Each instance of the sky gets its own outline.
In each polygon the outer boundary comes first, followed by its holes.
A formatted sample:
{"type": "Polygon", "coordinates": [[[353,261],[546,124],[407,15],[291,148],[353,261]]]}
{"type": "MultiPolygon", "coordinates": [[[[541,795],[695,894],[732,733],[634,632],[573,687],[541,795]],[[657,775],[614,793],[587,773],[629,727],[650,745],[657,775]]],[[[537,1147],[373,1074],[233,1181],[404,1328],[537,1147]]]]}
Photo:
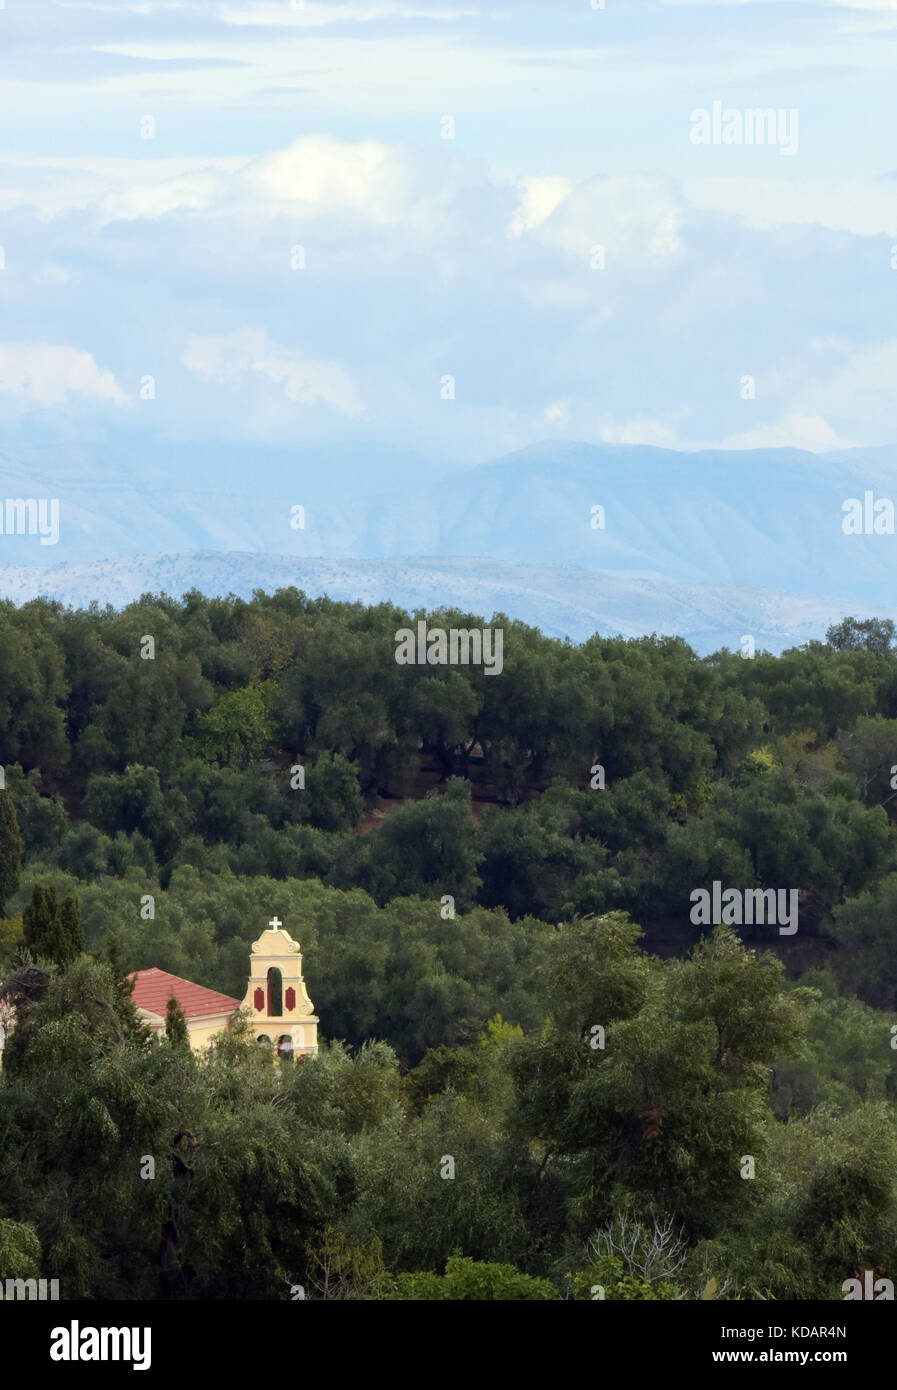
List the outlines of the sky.
{"type": "Polygon", "coordinates": [[[897,4],[882,0],[498,0],[0,0],[0,441],[133,441],[195,446],[370,449],[373,471],[388,471],[390,450],[434,469],[474,463],[547,439],[657,444],[679,449],[790,446],[818,451],[897,441],[897,102],[897,4]],[[773,142],[747,144],[748,110],[774,112],[773,142]]]}

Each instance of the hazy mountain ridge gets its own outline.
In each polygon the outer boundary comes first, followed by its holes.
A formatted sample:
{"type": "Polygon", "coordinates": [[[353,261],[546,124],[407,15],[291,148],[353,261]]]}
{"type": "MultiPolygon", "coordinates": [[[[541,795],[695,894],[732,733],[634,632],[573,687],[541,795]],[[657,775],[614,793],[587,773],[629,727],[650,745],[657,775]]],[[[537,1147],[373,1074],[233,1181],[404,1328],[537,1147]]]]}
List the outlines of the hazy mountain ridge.
{"type": "Polygon", "coordinates": [[[847,497],[897,496],[897,448],[861,449],[819,455],[791,449],[683,452],[645,446],[545,443],[437,478],[405,454],[390,473],[381,451],[370,460],[391,487],[363,496],[364,460],[349,449],[277,451],[156,445],[130,459],[112,444],[11,445],[0,450],[0,497],[59,497],[61,506],[60,544],[43,547],[36,536],[0,536],[0,593],[20,601],[45,592],[67,603],[125,603],[146,591],[240,593],[294,583],[311,594],[429,608],[445,604],[484,614],[503,610],[551,633],[581,640],[594,631],[681,633],[702,651],[739,643],[743,633],[774,650],[815,637],[843,613],[890,615],[897,604],[897,535],[845,536],[842,506],[847,497]],[[291,506],[306,506],[304,529],[291,529],[291,506]],[[605,508],[605,529],[590,526],[594,506],[605,508]]]}
{"type": "Polygon", "coordinates": [[[165,592],[177,596],[195,588],[207,595],[237,594],[248,599],[255,589],[271,590],[293,585],[311,595],[372,604],[389,600],[406,609],[456,607],[489,620],[496,611],[521,620],[553,636],[584,640],[594,633],[636,636],[653,632],[681,635],[704,655],[725,645],[736,649],[743,635],[753,635],[757,648],[777,651],[823,635],[827,626],[847,614],[897,617],[897,603],[888,608],[862,606],[849,601],[791,594],[767,589],[673,582],[656,573],[595,571],[577,567],[510,563],[480,558],[399,557],[388,560],[298,560],[294,557],[200,551],[187,551],[85,564],[63,564],[42,569],[32,566],[0,566],[0,596],[21,603],[42,595],[79,607],[94,601],[121,606],[147,592],[165,592]]]}
{"type": "MultiPolygon", "coordinates": [[[[59,546],[42,548],[34,537],[0,536],[0,564],[41,565],[188,550],[222,550],[332,560],[418,556],[472,556],[517,564],[578,565],[590,570],[661,572],[677,583],[744,585],[811,594],[846,594],[873,604],[890,603],[897,574],[897,536],[844,536],[842,502],[871,488],[877,496],[897,496],[897,448],[861,449],[819,455],[788,449],[686,453],[659,448],[555,442],[535,445],[497,460],[439,477],[421,467],[417,482],[407,481],[408,458],[403,459],[401,485],[360,492],[361,466],[336,457],[331,477],[322,451],[198,451],[195,467],[187,454],[172,454],[159,445],[156,461],[129,462],[109,448],[67,445],[0,452],[0,496],[58,496],[62,523],[59,546]],[[306,505],[305,529],[291,530],[290,508],[306,505]],[[591,529],[592,506],[605,508],[605,529],[591,529]]],[[[391,476],[379,457],[378,474],[391,476]]]]}

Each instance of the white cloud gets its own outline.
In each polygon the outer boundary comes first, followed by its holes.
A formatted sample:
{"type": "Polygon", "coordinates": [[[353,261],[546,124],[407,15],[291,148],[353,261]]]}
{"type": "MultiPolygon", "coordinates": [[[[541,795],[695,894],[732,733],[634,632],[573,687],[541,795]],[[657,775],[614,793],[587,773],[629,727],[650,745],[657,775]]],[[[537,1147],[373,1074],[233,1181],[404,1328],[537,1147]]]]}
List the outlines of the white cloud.
{"type": "Polygon", "coordinates": [[[155,220],[173,212],[200,213],[212,211],[267,216],[280,209],[307,219],[330,213],[355,213],[379,224],[395,224],[409,213],[414,197],[423,197],[421,164],[414,174],[402,149],[370,138],[354,143],[319,134],[301,137],[283,149],[256,156],[146,158],[8,159],[0,161],[0,212],[29,205],[47,219],[70,210],[95,210],[102,224],[117,220],[155,220]]]}
{"type": "MultiPolygon", "coordinates": [[[[117,220],[155,220],[175,212],[266,217],[281,210],[304,220],[331,214],[356,215],[382,227],[414,222],[418,234],[428,226],[449,228],[458,211],[460,163],[450,177],[437,181],[427,160],[404,148],[371,138],[352,143],[320,133],[301,137],[283,149],[256,156],[177,159],[8,160],[0,165],[0,211],[32,204],[47,218],[71,209],[95,209],[102,223],[117,220]]],[[[544,174],[524,177],[517,183],[518,203],[501,234],[520,241],[529,238],[581,259],[598,243],[608,254],[671,257],[681,250],[680,234],[687,219],[697,213],[723,213],[761,231],[792,225],[818,226],[859,236],[897,236],[897,180],[838,183],[700,176],[683,182],[638,175],[597,177],[575,183],[561,175],[544,174]]],[[[494,176],[481,185],[503,196],[511,188],[494,176]]]]}
{"type": "Polygon", "coordinates": [[[103,0],[55,0],[59,7],[65,9],[115,13],[119,14],[123,12],[142,15],[171,10],[186,10],[197,11],[201,8],[197,0],[114,0],[114,4],[103,0]]]}
{"type": "Polygon", "coordinates": [[[597,435],[604,443],[630,445],[647,445],[689,452],[711,449],[742,450],[789,447],[810,452],[820,452],[853,447],[858,442],[840,435],[823,417],[793,413],[748,431],[714,439],[699,439],[682,434],[674,427],[660,420],[636,419],[614,424],[601,424],[596,431],[597,435]]]}
{"type": "Polygon", "coordinates": [[[786,5],[790,8],[797,4],[802,4],[808,7],[818,8],[827,6],[835,9],[842,8],[881,11],[894,10],[893,0],[659,0],[663,6],[683,8],[690,7],[711,7],[718,8],[725,7],[744,6],[749,4],[786,5]]]}
{"type": "Polygon", "coordinates": [[[509,224],[508,233],[509,237],[517,237],[542,225],[560,203],[573,190],[574,184],[563,176],[529,176],[521,181],[520,201],[509,224]]]}
{"type": "Polygon", "coordinates": [[[860,236],[897,235],[897,182],[887,181],[822,184],[784,180],[717,178],[689,179],[684,186],[685,197],[697,210],[718,212],[737,217],[751,227],[764,230],[795,224],[815,225],[860,236]]]}
{"type": "Polygon", "coordinates": [[[99,367],[92,354],[71,347],[41,343],[0,341],[0,393],[29,399],[41,405],[62,404],[70,395],[123,405],[127,399],[111,371],[99,367]]]}
{"type": "Polygon", "coordinates": [[[77,275],[67,268],[51,262],[34,272],[33,279],[36,284],[46,285],[67,284],[77,279],[77,275]]]}
{"type": "Polygon", "coordinates": [[[254,4],[221,4],[217,14],[226,23],[239,26],[274,26],[282,29],[285,25],[315,28],[337,23],[400,20],[454,21],[478,15],[479,11],[471,8],[441,7],[402,3],[385,3],[381,0],[376,0],[372,3],[318,3],[314,0],[264,0],[254,4]]]}
{"type": "Polygon", "coordinates": [[[225,175],[236,172],[251,162],[247,156],[207,157],[187,157],[130,159],[121,157],[33,158],[8,158],[0,161],[0,212],[23,206],[35,207],[42,217],[49,218],[71,210],[99,208],[102,220],[157,216],[180,203],[197,203],[194,186],[211,196],[211,180],[218,179],[216,186],[225,186],[225,175]]]}
{"type": "Polygon", "coordinates": [[[623,424],[601,427],[600,432],[600,439],[605,443],[651,445],[669,448],[685,448],[690,446],[680,444],[675,430],[662,422],[654,420],[632,420],[623,424]]]}
{"type": "Polygon", "coordinates": [[[120,220],[156,219],[175,211],[198,211],[207,209],[218,195],[222,185],[222,176],[214,171],[206,170],[174,178],[159,184],[137,184],[106,195],[100,202],[100,215],[102,223],[120,220]]]}
{"type": "Polygon", "coordinates": [[[782,419],[724,439],[720,447],[725,449],[740,450],[789,447],[814,452],[823,452],[835,449],[853,447],[854,442],[839,435],[822,415],[810,416],[795,414],[786,414],[782,419]]]}
{"type": "Polygon", "coordinates": [[[894,383],[897,378],[897,337],[876,344],[861,347],[851,352],[826,380],[817,380],[800,395],[799,400],[801,408],[824,410],[831,414],[860,422],[874,421],[881,424],[887,421],[887,434],[894,435],[894,383]]]}
{"type": "Polygon", "coordinates": [[[897,22],[893,0],[659,0],[662,5],[674,8],[731,8],[757,4],[786,7],[790,10],[799,6],[820,10],[827,9],[836,14],[841,11],[859,12],[861,27],[846,21],[839,26],[844,32],[868,35],[877,30],[891,30],[897,22]]]}
{"type": "Polygon", "coordinates": [[[393,223],[399,220],[408,203],[409,191],[408,173],[401,153],[379,141],[367,139],[353,145],[328,136],[314,135],[301,138],[285,149],[262,157],[248,166],[241,177],[249,192],[268,204],[277,203],[301,204],[306,215],[313,216],[335,211],[357,211],[375,222],[393,223]]]}
{"type": "MultiPolygon", "coordinates": [[[[356,214],[378,224],[394,225],[408,215],[413,199],[412,177],[402,151],[372,138],[353,143],[322,135],[303,136],[284,149],[252,158],[211,161],[200,167],[182,169],[172,160],[171,175],[161,160],[162,179],[153,179],[133,164],[124,169],[110,168],[107,175],[116,185],[96,201],[101,221],[157,219],[174,212],[194,213],[223,212],[266,217],[280,210],[307,219],[333,213],[356,214]]],[[[13,205],[7,189],[0,192],[0,204],[13,205]]],[[[84,205],[83,191],[78,201],[84,205]]]]}
{"type": "MultiPolygon", "coordinates": [[[[571,255],[587,259],[593,246],[602,245],[610,256],[673,256],[681,250],[679,235],[683,219],[682,203],[670,180],[633,175],[589,179],[573,187],[544,219],[534,224],[531,234],[544,244],[555,246],[571,255]]],[[[545,190],[539,196],[545,201],[545,190]]]]}
{"type": "Polygon", "coordinates": [[[546,423],[553,426],[564,427],[568,426],[570,418],[570,406],[568,401],[556,401],[551,403],[543,410],[542,417],[546,423]]]}
{"type": "Polygon", "coordinates": [[[287,399],[297,404],[313,405],[321,399],[342,415],[353,416],[363,414],[364,406],[351,376],[340,363],[314,361],[301,352],[271,343],[263,329],[247,328],[230,334],[193,337],[182,356],[182,361],[188,368],[223,385],[237,383],[249,375],[263,376],[282,386],[287,399]]]}

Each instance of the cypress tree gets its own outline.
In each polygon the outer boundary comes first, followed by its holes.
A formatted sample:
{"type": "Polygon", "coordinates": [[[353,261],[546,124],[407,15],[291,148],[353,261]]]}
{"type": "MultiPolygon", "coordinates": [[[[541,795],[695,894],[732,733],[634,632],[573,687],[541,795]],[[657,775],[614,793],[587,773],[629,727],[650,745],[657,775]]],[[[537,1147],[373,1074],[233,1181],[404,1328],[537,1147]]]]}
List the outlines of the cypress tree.
{"type": "Polygon", "coordinates": [[[4,914],[6,904],[15,893],[18,887],[23,849],[23,844],[14,805],[8,791],[4,789],[0,793],[0,915],[4,914]]]}
{"type": "Polygon", "coordinates": [[[108,935],[97,958],[110,970],[117,995],[117,1011],[123,1030],[128,1038],[139,1043],[141,1047],[149,1046],[152,1040],[152,1034],[141,1020],[132,998],[135,981],[128,971],[126,955],[120,938],[114,929],[108,935]]]}
{"type": "Polygon", "coordinates": [[[60,911],[60,953],[57,959],[61,967],[75,960],[84,952],[85,948],[79,903],[77,898],[70,892],[63,901],[60,911]]]}
{"type": "Polygon", "coordinates": [[[185,1016],[175,996],[172,993],[167,1002],[165,1031],[167,1039],[176,1047],[189,1047],[189,1034],[185,1016]]]}
{"type": "Polygon", "coordinates": [[[99,957],[103,962],[109,966],[116,984],[116,989],[123,998],[130,999],[134,988],[134,981],[129,976],[127,969],[127,961],[121,939],[113,929],[107,936],[103,944],[99,957]]]}
{"type": "Polygon", "coordinates": [[[62,933],[61,910],[56,892],[53,886],[36,883],[33,887],[31,897],[23,912],[24,943],[33,956],[60,963],[60,955],[65,955],[62,933]]]}

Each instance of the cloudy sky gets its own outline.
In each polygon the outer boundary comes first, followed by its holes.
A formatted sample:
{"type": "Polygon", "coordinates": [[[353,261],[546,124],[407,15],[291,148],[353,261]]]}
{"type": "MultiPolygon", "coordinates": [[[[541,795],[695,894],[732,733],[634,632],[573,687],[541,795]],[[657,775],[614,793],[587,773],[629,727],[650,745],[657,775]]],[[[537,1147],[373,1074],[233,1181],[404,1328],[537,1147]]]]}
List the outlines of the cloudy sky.
{"type": "Polygon", "coordinates": [[[545,438],[739,448],[781,444],[820,450],[897,440],[897,105],[893,100],[897,7],[887,0],[584,0],[0,0],[0,430],[3,438],[117,439],[289,446],[336,444],[407,452],[436,464],[476,462],[545,438]],[[790,113],[796,146],[694,143],[694,112],[763,107],[790,113]]]}

